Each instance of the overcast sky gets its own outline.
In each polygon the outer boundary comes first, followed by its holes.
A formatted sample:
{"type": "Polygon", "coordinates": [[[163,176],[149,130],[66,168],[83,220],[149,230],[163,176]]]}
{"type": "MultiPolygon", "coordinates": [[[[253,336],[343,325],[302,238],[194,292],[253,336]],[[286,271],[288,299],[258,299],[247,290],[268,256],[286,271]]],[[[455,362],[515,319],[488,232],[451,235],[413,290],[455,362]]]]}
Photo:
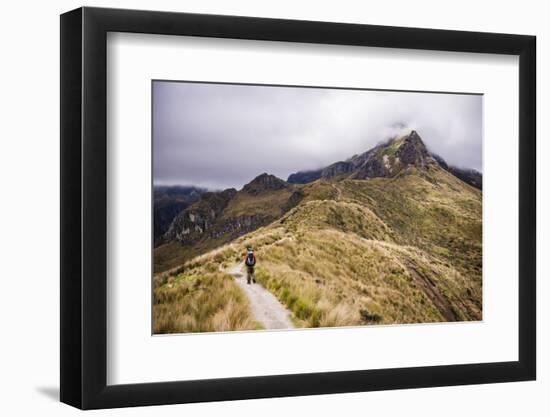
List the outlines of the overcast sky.
{"type": "Polygon", "coordinates": [[[449,164],[482,171],[482,96],[471,95],[415,93],[235,85],[155,81],[153,87],[154,183],[158,185],[195,185],[213,189],[240,188],[259,174],[267,172],[286,180],[289,174],[302,170],[316,169],[366,151],[385,139],[415,129],[431,151],[440,154],[449,164]]]}

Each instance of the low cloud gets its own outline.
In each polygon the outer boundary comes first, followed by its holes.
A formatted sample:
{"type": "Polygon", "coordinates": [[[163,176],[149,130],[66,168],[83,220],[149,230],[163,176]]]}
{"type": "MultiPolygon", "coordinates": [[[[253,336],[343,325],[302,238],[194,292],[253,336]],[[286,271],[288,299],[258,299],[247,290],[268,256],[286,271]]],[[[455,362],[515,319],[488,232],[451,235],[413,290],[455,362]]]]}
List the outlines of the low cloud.
{"type": "Polygon", "coordinates": [[[260,173],[268,172],[285,179],[293,172],[318,168],[365,151],[387,138],[416,129],[431,150],[446,159],[448,163],[461,167],[482,170],[482,96],[470,95],[326,89],[169,82],[156,81],[154,85],[153,96],[154,183],[159,184],[192,184],[214,189],[233,187],[238,189],[260,173]]]}

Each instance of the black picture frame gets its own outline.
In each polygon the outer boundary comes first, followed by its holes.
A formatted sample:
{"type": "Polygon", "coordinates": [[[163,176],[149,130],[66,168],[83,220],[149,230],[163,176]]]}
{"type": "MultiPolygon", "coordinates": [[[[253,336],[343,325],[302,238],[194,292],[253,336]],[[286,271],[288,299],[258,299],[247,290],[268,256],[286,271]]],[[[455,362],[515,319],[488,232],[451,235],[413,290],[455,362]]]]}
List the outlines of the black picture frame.
{"type": "Polygon", "coordinates": [[[536,83],[536,38],[532,36],[395,27],[196,14],[95,8],[84,7],[61,15],[61,310],[61,401],[76,407],[87,409],[291,396],[532,380],[536,378],[536,83]],[[108,32],[122,32],[278,41],[515,55],[519,57],[519,246],[519,361],[505,362],[265,376],[107,386],[107,284],[106,268],[107,218],[107,180],[106,41],[108,32]]]}

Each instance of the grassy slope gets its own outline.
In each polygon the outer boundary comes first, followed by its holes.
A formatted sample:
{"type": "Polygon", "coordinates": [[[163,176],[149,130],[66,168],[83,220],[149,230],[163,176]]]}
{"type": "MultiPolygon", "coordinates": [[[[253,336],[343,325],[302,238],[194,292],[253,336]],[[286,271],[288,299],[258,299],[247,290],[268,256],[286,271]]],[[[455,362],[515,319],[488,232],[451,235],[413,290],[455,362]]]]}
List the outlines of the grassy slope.
{"type": "Polygon", "coordinates": [[[395,233],[397,243],[404,245],[415,246],[435,256],[440,257],[458,269],[462,273],[481,282],[482,252],[482,209],[481,192],[458,179],[441,168],[432,166],[427,170],[420,171],[412,167],[410,175],[401,174],[393,179],[374,179],[367,181],[345,181],[341,186],[343,198],[353,200],[371,207],[378,217],[384,220],[395,233]]]}
{"type": "Polygon", "coordinates": [[[293,186],[292,188],[276,190],[255,195],[251,195],[245,192],[240,192],[230,201],[223,214],[222,218],[228,220],[234,218],[256,214],[271,218],[278,218],[282,213],[282,208],[288,200],[293,191],[293,186]]]}
{"type": "Polygon", "coordinates": [[[246,303],[239,295],[238,288],[227,275],[217,272],[220,265],[233,264],[247,245],[255,246],[258,257],[257,278],[281,300],[293,313],[296,324],[305,327],[357,325],[379,323],[407,323],[481,319],[481,193],[437,167],[421,172],[412,168],[407,176],[404,172],[394,179],[346,180],[331,182],[316,182],[303,187],[306,199],[279,220],[189,262],[170,278],[156,279],[154,318],[172,314],[174,323],[195,319],[194,325],[164,326],[163,331],[194,331],[200,318],[207,323],[201,330],[219,330],[255,328],[246,303]],[[206,269],[219,278],[201,282],[209,287],[211,299],[222,299],[225,292],[233,295],[226,297],[245,309],[238,320],[218,318],[229,314],[218,312],[232,310],[225,305],[207,313],[188,312],[181,304],[199,305],[205,289],[197,291],[187,283],[187,276],[199,276],[206,269]],[[164,303],[163,292],[180,288],[187,298],[171,304],[164,303]],[[220,279],[228,287],[220,287],[220,279]]]}
{"type": "Polygon", "coordinates": [[[195,265],[175,274],[161,274],[155,277],[154,301],[153,306],[153,325],[155,334],[170,333],[246,330],[262,328],[254,321],[247,298],[234,282],[232,276],[218,270],[213,262],[209,262],[202,265],[195,265]]]}

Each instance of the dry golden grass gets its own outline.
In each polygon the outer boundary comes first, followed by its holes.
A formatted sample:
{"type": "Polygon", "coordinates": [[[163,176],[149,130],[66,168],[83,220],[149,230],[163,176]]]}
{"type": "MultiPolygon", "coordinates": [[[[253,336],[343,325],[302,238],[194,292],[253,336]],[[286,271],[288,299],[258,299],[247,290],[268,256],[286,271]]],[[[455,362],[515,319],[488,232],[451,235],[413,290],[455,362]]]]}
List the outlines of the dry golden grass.
{"type": "Polygon", "coordinates": [[[320,181],[309,185],[308,202],[303,203],[269,226],[244,236],[232,243],[232,247],[255,246],[258,257],[258,279],[292,310],[298,324],[308,327],[322,327],[385,323],[412,323],[457,320],[480,320],[482,315],[481,250],[481,193],[440,169],[403,175],[395,179],[378,179],[366,181],[345,180],[333,183],[320,181]],[[319,200],[311,199],[311,195],[318,196],[319,200]]]}
{"type": "Polygon", "coordinates": [[[396,243],[409,246],[415,246],[435,256],[442,258],[465,275],[481,281],[482,257],[482,195],[480,191],[468,185],[439,167],[431,167],[425,170],[410,168],[408,175],[402,174],[392,179],[378,178],[366,181],[354,180],[346,180],[339,184],[343,199],[356,201],[367,206],[394,231],[396,243]]]}
{"type": "Polygon", "coordinates": [[[304,327],[327,327],[357,325],[477,320],[482,319],[481,238],[481,193],[439,168],[420,171],[413,168],[391,179],[317,181],[302,187],[305,197],[302,203],[274,222],[188,261],[178,269],[155,277],[155,332],[215,331],[257,328],[250,315],[247,301],[228,275],[218,271],[238,261],[246,246],[254,246],[257,256],[257,279],[291,310],[295,324],[304,327]]]}
{"type": "Polygon", "coordinates": [[[243,216],[249,216],[253,213],[257,213],[263,217],[278,218],[283,212],[283,207],[288,200],[293,191],[293,187],[278,190],[274,190],[267,193],[252,195],[246,193],[240,192],[230,201],[223,214],[223,218],[227,219],[236,218],[243,216]]]}
{"type": "Polygon", "coordinates": [[[247,299],[234,282],[231,276],[207,266],[199,268],[188,268],[183,272],[173,275],[166,274],[155,277],[153,313],[153,330],[155,334],[172,333],[224,331],[258,329],[258,325],[253,319],[247,299]]]}
{"type": "Polygon", "coordinates": [[[481,298],[480,288],[462,277],[458,272],[417,249],[404,247],[385,242],[364,239],[354,234],[328,229],[307,232],[297,238],[285,237],[274,243],[257,248],[258,258],[257,278],[264,286],[272,291],[294,314],[299,324],[305,327],[323,327],[387,323],[410,323],[446,321],[450,318],[442,314],[451,310],[454,320],[475,320],[481,317],[480,305],[475,301],[481,298]],[[442,300],[439,304],[423,288],[418,273],[423,274],[442,300]]]}

